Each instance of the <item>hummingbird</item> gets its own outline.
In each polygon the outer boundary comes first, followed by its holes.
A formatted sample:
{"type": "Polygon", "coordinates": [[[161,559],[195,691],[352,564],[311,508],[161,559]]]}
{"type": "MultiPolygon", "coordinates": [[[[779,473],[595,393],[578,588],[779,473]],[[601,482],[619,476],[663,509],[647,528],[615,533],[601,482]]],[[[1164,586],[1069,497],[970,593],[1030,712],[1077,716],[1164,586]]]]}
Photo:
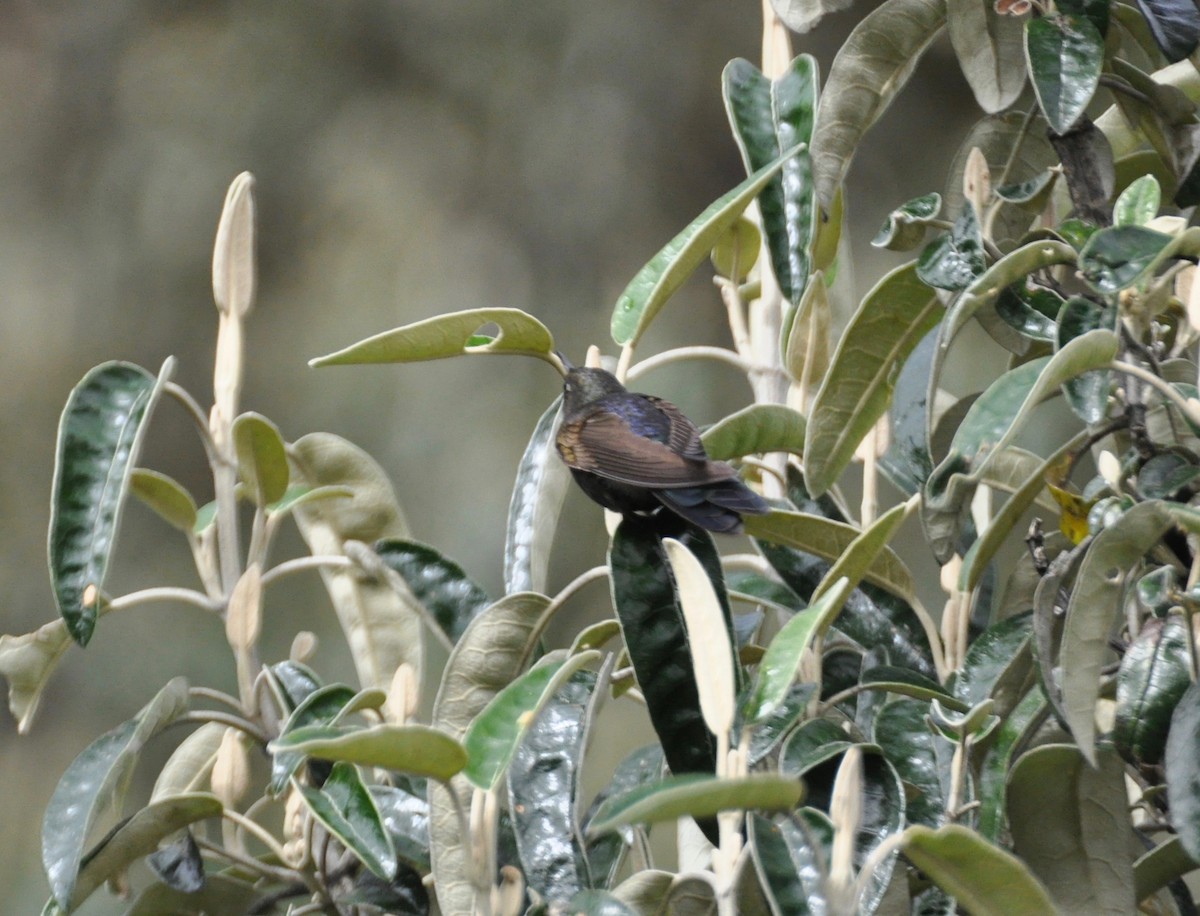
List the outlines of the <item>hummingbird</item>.
{"type": "Polygon", "coordinates": [[[564,379],[562,416],[555,447],[583,491],[601,506],[620,513],[647,515],[664,508],[709,531],[735,534],[742,529],[742,514],[767,514],[769,505],[739,479],[737,471],[727,463],[708,459],[695,424],[670,402],[653,396],[628,391],[614,375],[602,369],[568,366],[564,379]]]}

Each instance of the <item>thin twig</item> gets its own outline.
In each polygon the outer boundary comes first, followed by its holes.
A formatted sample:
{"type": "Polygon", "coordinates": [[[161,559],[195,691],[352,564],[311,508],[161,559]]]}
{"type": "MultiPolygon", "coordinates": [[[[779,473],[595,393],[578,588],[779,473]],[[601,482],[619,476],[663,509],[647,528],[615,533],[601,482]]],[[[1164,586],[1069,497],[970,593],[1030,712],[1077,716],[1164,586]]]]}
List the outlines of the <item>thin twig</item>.
{"type": "Polygon", "coordinates": [[[728,348],[712,346],[686,346],[664,351],[639,362],[628,370],[627,380],[632,381],[653,370],[672,363],[695,359],[711,359],[727,363],[746,375],[752,368],[751,363],[728,348]]]}
{"type": "Polygon", "coordinates": [[[266,588],[277,580],[292,574],[313,569],[343,569],[356,568],[358,564],[352,559],[346,556],[334,555],[311,555],[286,560],[267,570],[262,575],[262,586],[266,588]]]}
{"type": "Polygon", "coordinates": [[[115,598],[106,602],[109,610],[121,610],[147,603],[164,602],[173,602],[189,604],[210,612],[219,612],[222,608],[222,603],[213,599],[201,592],[191,589],[176,587],[152,587],[115,598]]]}
{"type": "Polygon", "coordinates": [[[240,716],[213,710],[195,710],[186,713],[176,721],[204,723],[216,723],[225,725],[243,732],[251,737],[264,746],[271,740],[271,736],[253,723],[240,716]]]}

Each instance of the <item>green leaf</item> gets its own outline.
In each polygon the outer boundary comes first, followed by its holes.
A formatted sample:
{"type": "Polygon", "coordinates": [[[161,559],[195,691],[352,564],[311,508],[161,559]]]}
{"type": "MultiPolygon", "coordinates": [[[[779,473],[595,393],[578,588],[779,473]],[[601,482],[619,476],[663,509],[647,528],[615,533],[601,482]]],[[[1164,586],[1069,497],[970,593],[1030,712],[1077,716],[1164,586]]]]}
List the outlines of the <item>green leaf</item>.
{"type": "Polygon", "coordinates": [[[990,842],[999,843],[1006,835],[1006,792],[1009,772],[1014,756],[1044,722],[1049,714],[1048,704],[1042,691],[1036,687],[1026,694],[1011,713],[1000,722],[985,752],[980,766],[977,795],[980,802],[978,825],[978,832],[990,842]]]}
{"type": "Polygon", "coordinates": [[[183,715],[187,708],[187,681],[177,677],[168,683],[136,716],[94,741],[70,764],[60,779],[47,806],[42,826],[42,861],[52,893],[59,906],[69,912],[78,901],[75,894],[86,837],[97,817],[110,806],[118,806],[123,799],[142,749],[150,738],[183,715]]]}
{"type": "MultiPolygon", "coordinates": [[[[895,506],[886,512],[852,541],[830,567],[812,594],[810,600],[815,600],[821,596],[843,577],[847,579],[851,589],[858,587],[870,569],[881,556],[898,528],[905,521],[918,504],[915,499],[895,506]]],[[[911,599],[911,594],[905,598],[911,599]]]]}
{"type": "Polygon", "coordinates": [[[444,781],[461,771],[466,764],[466,751],[457,740],[432,727],[417,724],[405,725],[379,724],[366,729],[358,728],[348,731],[344,728],[326,725],[304,725],[289,731],[273,742],[270,748],[273,753],[290,752],[314,758],[382,768],[444,781]]]}
{"type": "Polygon", "coordinates": [[[58,608],[74,640],[85,647],[94,631],[104,581],[115,544],[125,497],[151,412],[161,390],[174,368],[174,359],[166,360],[157,379],[141,367],[125,362],[107,362],[89,371],[72,391],[59,422],[49,532],[49,563],[51,580],[58,608]]]}
{"type": "Polygon", "coordinates": [[[783,365],[793,381],[796,401],[807,404],[828,371],[832,352],[831,333],[832,313],[826,277],[823,271],[818,270],[812,276],[796,308],[785,317],[785,324],[780,333],[783,344],[783,365]]]}
{"type": "Polygon", "coordinates": [[[571,676],[539,712],[519,744],[507,771],[507,794],[521,865],[528,886],[550,903],[571,898],[589,884],[589,871],[576,811],[584,753],[591,719],[595,716],[597,675],[582,669],[571,676]]]}
{"type": "Polygon", "coordinates": [[[1200,861],[1200,756],[1195,752],[1200,743],[1200,685],[1192,683],[1176,706],[1172,717],[1165,750],[1164,765],[1168,798],[1170,802],[1170,820],[1178,835],[1184,850],[1193,860],[1200,861]]]}
{"type": "Polygon", "coordinates": [[[939,321],[945,311],[935,293],[917,278],[915,266],[910,263],[890,272],[869,292],[847,326],[810,412],[804,452],[805,475],[811,493],[820,495],[833,485],[851,459],[859,442],[888,410],[899,371],[917,344],[939,321]]]}
{"type": "Polygon", "coordinates": [[[710,258],[717,276],[724,277],[739,283],[745,282],[756,263],[762,246],[762,238],[758,228],[753,222],[743,216],[736,221],[716,242],[710,254],[710,258]]]}
{"type": "Polygon", "coordinates": [[[993,3],[949,2],[947,6],[947,22],[950,38],[961,68],[981,108],[990,113],[1002,111],[1016,101],[1025,85],[1022,21],[1016,17],[997,14],[993,3]]]}
{"type": "Polygon", "coordinates": [[[818,199],[824,209],[829,209],[863,135],[876,122],[908,80],[925,51],[939,35],[946,18],[946,0],[887,0],[861,20],[842,46],[833,63],[821,98],[811,151],[818,199]]]}
{"type": "MultiPolygon", "coordinates": [[[[1059,313],[1057,335],[1057,344],[1060,349],[1069,341],[1089,331],[1100,328],[1116,332],[1118,311],[1114,303],[1099,304],[1087,298],[1075,296],[1067,299],[1059,313]]],[[[1096,370],[1079,376],[1064,383],[1063,392],[1069,406],[1081,419],[1091,424],[1099,423],[1107,413],[1111,374],[1103,370],[1096,370]]]]}
{"type": "Polygon", "coordinates": [[[866,689],[881,692],[891,693],[906,697],[927,701],[937,699],[944,708],[960,712],[966,712],[971,708],[950,695],[947,690],[935,681],[911,669],[888,665],[879,665],[863,669],[858,682],[866,689]]]}
{"type": "Polygon", "coordinates": [[[1000,715],[1006,714],[1010,703],[1019,698],[1032,664],[1029,648],[1031,621],[1031,614],[1025,613],[1002,620],[990,627],[973,640],[955,677],[953,688],[954,696],[971,708],[991,697],[1001,706],[1000,715]],[[1007,689],[1011,693],[1015,688],[1017,695],[1002,702],[999,694],[1007,689]]]}
{"type": "Polygon", "coordinates": [[[893,485],[906,497],[919,493],[933,468],[925,422],[928,399],[927,391],[932,358],[936,344],[936,327],[919,342],[901,369],[896,381],[890,416],[890,443],[886,452],[880,457],[878,465],[893,485]]]}
{"type": "Polygon", "coordinates": [[[938,237],[924,248],[917,262],[916,274],[922,282],[934,288],[951,291],[960,291],[971,285],[987,268],[981,232],[974,206],[968,201],[964,201],[961,212],[950,231],[938,237]]]}
{"type": "Polygon", "coordinates": [[[795,678],[801,657],[815,635],[826,630],[844,603],[849,583],[844,579],[838,579],[827,592],[806,609],[793,616],[780,630],[772,640],[759,664],[755,688],[742,714],[749,723],[759,723],[770,717],[785,700],[795,678]]]}
{"type": "Polygon", "coordinates": [[[871,243],[875,247],[885,248],[895,251],[907,251],[913,249],[923,241],[929,222],[936,220],[941,210],[942,200],[940,193],[931,193],[910,200],[890,213],[871,243]]]}
{"type": "Polygon", "coordinates": [[[707,256],[717,240],[740,216],[749,204],[798,150],[793,148],[767,166],[761,169],[711,204],[641,269],[618,298],[611,321],[611,336],[618,345],[635,345],[651,322],[667,301],[707,256]]]}
{"type": "Polygon", "coordinates": [[[239,472],[243,480],[253,494],[258,505],[264,507],[283,499],[289,484],[289,471],[284,443],[277,427],[266,418],[256,413],[245,413],[235,419],[232,430],[239,472]]]}
{"type": "Polygon", "coordinates": [[[1165,748],[1171,717],[1179,701],[1191,683],[1191,670],[1185,620],[1176,615],[1165,620],[1148,618],[1122,658],[1117,675],[1115,724],[1113,734],[1114,745],[1124,758],[1138,765],[1160,763],[1165,748]]]}
{"type": "Polygon", "coordinates": [[[1113,220],[1115,226],[1135,225],[1145,226],[1157,215],[1161,201],[1161,189],[1156,179],[1148,174],[1137,179],[1122,191],[1114,205],[1113,220]]]}
{"type": "Polygon", "coordinates": [[[1176,238],[1140,225],[1121,225],[1096,231],[1088,240],[1079,254],[1081,271],[1085,279],[1101,294],[1111,294],[1134,285],[1173,252],[1176,246],[1176,238]]]}
{"type": "MultiPolygon", "coordinates": [[[[664,760],[661,744],[657,743],[633,750],[616,767],[608,784],[596,796],[590,808],[588,818],[609,798],[621,795],[636,786],[659,779],[663,776],[664,760]]],[[[625,846],[624,832],[632,838],[632,831],[616,831],[593,837],[587,844],[587,857],[593,886],[612,887],[620,867],[625,846]]]]}
{"type": "MultiPolygon", "coordinates": [[[[520,674],[528,663],[539,634],[537,628],[550,599],[538,594],[525,592],[503,597],[473,620],[452,651],[444,669],[433,710],[431,725],[456,740],[462,740],[470,723],[502,689],[520,674]]],[[[468,859],[468,838],[461,836],[456,804],[448,793],[455,792],[459,805],[469,805],[471,788],[464,778],[457,775],[447,787],[430,783],[430,852],[440,907],[445,914],[470,913],[474,896],[468,859]]]]}
{"type": "Polygon", "coordinates": [[[729,778],[694,773],[669,777],[657,782],[637,787],[622,795],[608,799],[596,813],[588,828],[589,835],[595,835],[627,825],[660,822],[686,816],[697,818],[710,817],[727,810],[790,810],[798,804],[804,794],[803,785],[799,780],[774,774],[758,773],[738,778],[729,778]]]}
{"type": "Polygon", "coordinates": [[[785,742],[780,759],[780,772],[786,775],[801,776],[823,763],[840,755],[855,743],[846,731],[830,719],[819,718],[806,720],[785,742]]]}
{"type": "Polygon", "coordinates": [[[368,788],[380,813],[382,823],[390,836],[400,860],[423,873],[428,873],[430,867],[428,826],[429,820],[429,804],[423,794],[419,797],[399,788],[383,785],[369,785],[368,788]]]}
{"type": "Polygon", "coordinates": [[[232,913],[247,912],[261,896],[261,892],[253,884],[228,875],[218,873],[207,875],[204,888],[193,894],[175,890],[161,883],[150,885],[137,896],[126,916],[190,916],[207,913],[232,913]]]}
{"type": "Polygon", "coordinates": [[[395,539],[385,539],[376,543],[373,548],[385,564],[402,577],[415,597],[437,621],[452,643],[457,641],[470,623],[491,602],[485,592],[469,578],[460,566],[434,549],[418,542],[395,539]]]}
{"type": "Polygon", "coordinates": [[[518,467],[508,511],[504,557],[504,582],[507,595],[522,591],[545,591],[547,584],[547,570],[556,532],[559,515],[570,480],[569,471],[558,455],[553,440],[557,427],[561,398],[555,400],[539,419],[518,467]]]}
{"type": "Polygon", "coordinates": [[[1104,57],[1104,42],[1094,24],[1084,17],[1070,13],[1029,19],[1026,24],[1025,46],[1029,70],[1039,105],[1052,130],[1059,134],[1067,133],[1088,105],[1098,85],[1104,57]]]}
{"type": "Polygon", "coordinates": [[[186,533],[192,533],[196,525],[197,507],[193,497],[183,486],[169,476],[156,471],[136,467],[130,475],[130,492],[150,508],[170,525],[186,533]]]}
{"type": "MultiPolygon", "coordinates": [[[[825,884],[832,841],[832,828],[814,818],[781,819],[775,822],[757,814],[750,814],[747,820],[747,834],[756,869],[775,914],[787,914],[791,916],[808,916],[827,912],[825,884]]],[[[810,810],[802,809],[801,816],[810,810]]]]}
{"type": "Polygon", "coordinates": [[[774,404],[754,404],[724,418],[705,431],[701,438],[708,456],[716,460],[729,460],[751,455],[783,451],[801,455],[804,447],[806,424],[804,416],[792,408],[774,404]]]}
{"type": "Polygon", "coordinates": [[[494,790],[521,741],[540,710],[572,675],[583,666],[599,658],[598,651],[590,650],[563,660],[543,659],[529,671],[501,690],[473,720],[462,741],[468,755],[468,762],[463,774],[474,786],[485,791],[494,790]]]}
{"type": "Polygon", "coordinates": [[[542,356],[553,352],[554,344],[551,334],[540,321],[517,308],[479,308],[440,315],[372,336],[333,353],[310,360],[309,365],[315,367],[334,365],[377,363],[404,363],[453,357],[465,354],[509,354],[542,356]],[[499,328],[496,336],[479,333],[491,324],[499,328]]]}
{"type": "Polygon", "coordinates": [[[639,912],[631,907],[609,892],[601,890],[581,890],[568,900],[566,911],[575,916],[639,916],[639,912]]]}
{"type": "Polygon", "coordinates": [[[1123,766],[1111,749],[1100,754],[1093,769],[1073,745],[1045,745],[1023,754],[1011,771],[1008,793],[1008,814],[1015,852],[1046,886],[1055,903],[1071,912],[1120,916],[1135,912],[1133,861],[1137,846],[1129,820],[1123,766]]]}
{"type": "Polygon", "coordinates": [[[340,762],[334,765],[329,776],[319,789],[297,784],[297,788],[310,812],[340,842],[358,858],[371,872],[386,880],[391,880],[397,873],[396,853],[390,835],[383,825],[379,809],[353,764],[340,762]]]}
{"type": "Polygon", "coordinates": [[[1062,638],[1060,664],[1063,670],[1063,714],[1081,753],[1091,763],[1095,764],[1095,709],[1100,690],[1101,669],[1109,656],[1108,637],[1112,623],[1119,610],[1126,577],[1172,525],[1172,518],[1162,501],[1147,501],[1135,505],[1095,537],[1081,565],[1072,591],[1062,638]]]}
{"type": "Polygon", "coordinates": [[[223,808],[221,803],[213,794],[195,793],[164,798],[145,807],[123,823],[89,852],[79,873],[69,911],[74,909],[109,879],[117,878],[131,865],[154,852],[161,841],[187,826],[199,821],[220,816],[223,808]]]}
{"type": "MultiPolygon", "coordinates": [[[[745,59],[731,60],[721,76],[726,109],[748,173],[759,170],[790,149],[811,143],[819,81],[816,61],[811,55],[803,54],[795,58],[784,73],[772,81],[745,59]]],[[[799,303],[810,273],[810,249],[814,238],[815,222],[811,160],[807,149],[789,159],[759,194],[759,206],[774,274],[785,299],[794,306],[799,303]]]]}
{"type": "Polygon", "coordinates": [[[900,848],[911,862],[974,916],[1009,916],[1014,913],[1047,914],[1058,912],[1047,890],[1020,860],[1004,850],[989,843],[967,827],[951,823],[936,830],[920,825],[910,827],[903,835],[900,848]]]}
{"type": "MultiPolygon", "coordinates": [[[[746,533],[757,539],[803,551],[832,562],[837,560],[861,534],[854,526],[819,516],[802,513],[776,510],[765,516],[750,516],[745,519],[746,533]]],[[[885,545],[862,577],[868,582],[877,585],[902,598],[906,598],[914,594],[914,585],[911,573],[895,553],[885,545]]]]}
{"type": "Polygon", "coordinates": [[[1196,869],[1200,864],[1188,855],[1179,836],[1173,836],[1164,842],[1145,853],[1134,864],[1135,886],[1135,897],[1140,902],[1178,878],[1196,869]]]}
{"type": "Polygon", "coordinates": [[[0,636],[0,673],[8,681],[9,709],[16,721],[19,734],[28,734],[46,685],[55,668],[72,641],[65,621],[60,618],[49,622],[33,632],[17,636],[7,635],[0,636]]]}
{"type": "MultiPolygon", "coordinates": [[[[914,699],[901,698],[887,703],[876,714],[873,724],[872,738],[895,768],[903,782],[915,791],[906,792],[905,812],[907,821],[933,827],[941,826],[947,819],[946,807],[951,791],[954,745],[938,732],[932,731],[925,722],[930,703],[914,699]]],[[[963,803],[970,800],[968,792],[964,792],[963,803]]]]}
{"type": "MultiPolygon", "coordinates": [[[[311,487],[337,486],[348,489],[350,497],[306,502],[295,507],[295,517],[302,536],[314,555],[344,555],[344,542],[354,540],[370,545],[383,538],[405,538],[409,533],[387,474],[369,455],[350,442],[332,434],[312,433],[296,441],[291,450],[297,477],[311,487]]],[[[360,570],[321,568],[321,575],[350,648],[361,687],[387,690],[399,665],[409,663],[419,683],[424,655],[424,634],[420,610],[386,583],[363,575],[360,570]]]]}

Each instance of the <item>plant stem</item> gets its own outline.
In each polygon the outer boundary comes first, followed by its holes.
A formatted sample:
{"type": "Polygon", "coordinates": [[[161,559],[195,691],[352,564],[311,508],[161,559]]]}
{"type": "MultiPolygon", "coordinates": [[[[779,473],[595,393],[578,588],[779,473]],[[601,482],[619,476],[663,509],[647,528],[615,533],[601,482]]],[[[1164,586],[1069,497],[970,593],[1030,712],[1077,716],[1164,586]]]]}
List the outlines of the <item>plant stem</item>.
{"type": "Polygon", "coordinates": [[[264,588],[278,580],[294,573],[315,569],[348,569],[358,566],[350,557],[338,555],[308,555],[284,561],[265,571],[262,575],[262,584],[264,588]]]}
{"type": "Polygon", "coordinates": [[[165,586],[145,589],[112,599],[107,602],[108,610],[121,610],[143,604],[158,602],[175,602],[189,604],[210,612],[219,612],[222,605],[202,593],[192,589],[165,586]]]}
{"type": "Polygon", "coordinates": [[[634,381],[649,372],[672,363],[695,359],[710,359],[727,363],[744,374],[749,374],[752,365],[737,353],[726,348],[713,346],[688,346],[667,350],[645,359],[630,368],[627,374],[627,381],[634,381]]]}
{"type": "Polygon", "coordinates": [[[1120,360],[1113,360],[1110,364],[1111,369],[1129,375],[1146,383],[1153,387],[1182,412],[1185,418],[1194,425],[1200,425],[1200,412],[1193,408],[1183,396],[1173,386],[1150,371],[1135,364],[1120,360]]]}
{"type": "Polygon", "coordinates": [[[205,723],[219,723],[243,732],[264,746],[272,739],[264,731],[253,723],[240,716],[213,710],[198,710],[186,713],[177,721],[205,723]]]}

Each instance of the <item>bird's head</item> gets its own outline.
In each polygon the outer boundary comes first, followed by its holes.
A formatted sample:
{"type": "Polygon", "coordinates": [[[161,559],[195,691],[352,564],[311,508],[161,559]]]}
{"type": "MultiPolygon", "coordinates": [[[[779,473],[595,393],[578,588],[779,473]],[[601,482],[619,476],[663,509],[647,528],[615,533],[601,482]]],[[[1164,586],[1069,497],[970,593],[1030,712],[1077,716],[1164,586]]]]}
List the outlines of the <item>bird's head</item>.
{"type": "Polygon", "coordinates": [[[564,378],[564,411],[568,413],[609,394],[619,393],[625,390],[615,376],[605,370],[597,368],[571,367],[564,378]]]}

